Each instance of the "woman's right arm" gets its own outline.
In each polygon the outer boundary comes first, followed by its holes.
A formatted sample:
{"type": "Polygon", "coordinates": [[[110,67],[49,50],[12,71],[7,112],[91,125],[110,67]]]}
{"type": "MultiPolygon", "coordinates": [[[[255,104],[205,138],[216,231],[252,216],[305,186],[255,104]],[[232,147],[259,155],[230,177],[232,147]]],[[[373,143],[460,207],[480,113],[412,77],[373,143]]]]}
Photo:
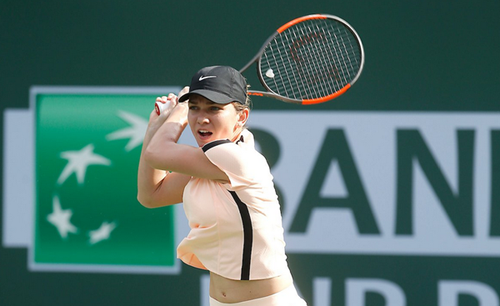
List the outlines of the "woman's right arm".
{"type": "Polygon", "coordinates": [[[168,117],[170,112],[177,103],[177,98],[174,94],[167,97],[158,98],[157,101],[171,101],[170,107],[159,116],[153,111],[150,116],[148,127],[144,138],[142,150],[139,162],[138,173],[138,190],[137,199],[142,205],[149,208],[153,208],[176,204],[182,202],[182,197],[184,188],[190,179],[190,176],[174,172],[170,173],[166,171],[153,168],[144,160],[144,152],[152,138],[160,126],[168,117]]]}

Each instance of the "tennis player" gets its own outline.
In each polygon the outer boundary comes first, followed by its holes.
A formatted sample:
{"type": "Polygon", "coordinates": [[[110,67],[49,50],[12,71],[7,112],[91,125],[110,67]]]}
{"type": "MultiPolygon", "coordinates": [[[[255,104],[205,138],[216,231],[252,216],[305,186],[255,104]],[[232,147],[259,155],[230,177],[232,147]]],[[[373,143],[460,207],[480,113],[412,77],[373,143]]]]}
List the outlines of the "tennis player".
{"type": "Polygon", "coordinates": [[[154,208],[183,202],[191,231],[178,247],[177,255],[183,262],[194,267],[210,271],[210,305],[255,306],[305,306],[306,302],[298,296],[286,260],[281,213],[270,170],[265,158],[255,150],[253,135],[244,127],[250,113],[246,79],[236,70],[226,66],[214,66],[201,69],[193,76],[190,86],[182,90],[178,97],[173,94],[157,98],[157,102],[167,103],[166,109],[158,116],[155,111],[151,113],[139,164],[138,177],[138,199],[144,207],[154,208]],[[188,123],[199,148],[176,143],[188,123]]]}

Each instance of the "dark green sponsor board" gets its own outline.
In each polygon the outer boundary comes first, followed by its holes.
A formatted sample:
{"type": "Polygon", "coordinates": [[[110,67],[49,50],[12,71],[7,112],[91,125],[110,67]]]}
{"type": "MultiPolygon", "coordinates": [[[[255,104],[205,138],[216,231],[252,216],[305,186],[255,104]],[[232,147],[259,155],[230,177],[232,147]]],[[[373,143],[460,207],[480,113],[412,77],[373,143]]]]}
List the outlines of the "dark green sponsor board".
{"type": "Polygon", "coordinates": [[[153,210],[144,209],[137,201],[137,166],[143,138],[151,108],[144,107],[151,104],[161,92],[137,93],[110,92],[106,93],[86,92],[73,88],[67,92],[49,91],[36,93],[34,103],[35,121],[36,158],[34,241],[32,247],[32,269],[118,271],[143,272],[177,271],[174,210],[170,207],[153,210]]]}

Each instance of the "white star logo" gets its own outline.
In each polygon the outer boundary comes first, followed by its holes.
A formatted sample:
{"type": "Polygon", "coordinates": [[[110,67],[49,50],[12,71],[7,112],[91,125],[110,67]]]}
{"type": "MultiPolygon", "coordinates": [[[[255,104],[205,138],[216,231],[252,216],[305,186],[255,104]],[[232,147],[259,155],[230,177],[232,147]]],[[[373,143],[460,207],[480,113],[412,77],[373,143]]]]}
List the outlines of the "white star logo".
{"type": "Polygon", "coordinates": [[[69,161],[59,177],[57,182],[60,186],[72,173],[75,173],[77,178],[78,183],[80,184],[84,183],[86,171],[88,166],[93,165],[105,165],[109,166],[112,162],[110,160],[100,155],[94,153],[94,147],[91,143],[79,151],[65,151],[60,154],[61,158],[67,159],[69,161]]]}
{"type": "Polygon", "coordinates": [[[72,216],[72,210],[70,209],[62,210],[58,196],[54,196],[53,201],[53,212],[47,216],[47,220],[56,227],[58,231],[62,238],[66,239],[69,233],[77,233],[78,229],[69,221],[72,216]]]}
{"type": "Polygon", "coordinates": [[[134,114],[123,111],[119,111],[117,115],[130,124],[130,126],[126,128],[119,130],[107,135],[106,138],[110,140],[129,138],[130,139],[125,148],[126,151],[130,151],[141,144],[142,144],[144,136],[145,135],[148,123],[145,119],[134,114]]]}
{"type": "Polygon", "coordinates": [[[99,228],[95,230],[89,232],[90,242],[92,245],[97,243],[103,240],[105,240],[109,239],[111,233],[116,227],[116,223],[112,222],[114,223],[103,222],[99,228]]]}

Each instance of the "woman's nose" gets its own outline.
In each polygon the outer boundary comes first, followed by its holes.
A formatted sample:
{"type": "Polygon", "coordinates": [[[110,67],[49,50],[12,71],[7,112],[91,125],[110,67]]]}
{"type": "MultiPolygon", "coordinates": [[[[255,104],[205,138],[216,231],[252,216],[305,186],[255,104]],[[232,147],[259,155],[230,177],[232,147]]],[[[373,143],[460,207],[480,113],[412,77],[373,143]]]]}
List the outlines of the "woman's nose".
{"type": "Polygon", "coordinates": [[[197,123],[200,124],[204,124],[209,123],[209,119],[205,116],[201,115],[203,116],[199,116],[197,119],[197,123]]]}

